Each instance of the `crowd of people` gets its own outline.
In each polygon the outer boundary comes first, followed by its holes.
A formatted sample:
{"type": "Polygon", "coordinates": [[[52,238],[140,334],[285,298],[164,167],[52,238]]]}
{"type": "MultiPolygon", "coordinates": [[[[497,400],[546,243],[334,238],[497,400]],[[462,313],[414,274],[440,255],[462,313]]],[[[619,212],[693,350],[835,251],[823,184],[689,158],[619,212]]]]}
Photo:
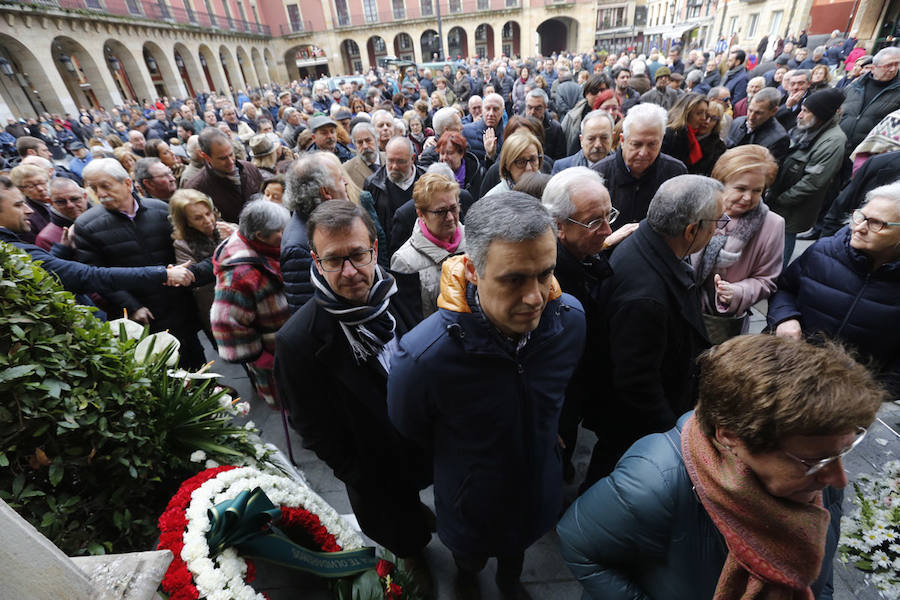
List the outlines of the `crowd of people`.
{"type": "Polygon", "coordinates": [[[558,523],[564,557],[591,597],[726,598],[786,596],[830,598],[830,569],[839,533],[841,489],[847,484],[840,458],[861,441],[881,402],[900,394],[900,255],[900,48],[887,47],[870,56],[856,39],[835,36],[814,50],[782,40],[750,53],[740,47],[601,54],[447,62],[442,69],[378,67],[361,78],[307,80],[231,94],[213,94],[12,120],[0,136],[0,239],[28,252],[102,318],[122,315],[178,337],[183,367],[196,368],[206,362],[201,331],[223,359],[245,365],[260,401],[285,412],[303,440],[343,481],[362,532],[400,557],[425,590],[431,585],[423,550],[435,531],[456,559],[458,598],[480,598],[477,575],[489,557],[497,557],[497,585],[505,598],[529,597],[520,580],[525,549],[558,523]],[[581,426],[598,434],[586,476],[578,482],[572,458],[581,426]],[[748,335],[751,307],[768,299],[768,335],[748,335]],[[560,520],[565,482],[580,483],[581,495],[560,520]],[[433,482],[436,512],[421,503],[419,493],[433,482]],[[818,239],[797,259],[796,239],[818,239]]]}

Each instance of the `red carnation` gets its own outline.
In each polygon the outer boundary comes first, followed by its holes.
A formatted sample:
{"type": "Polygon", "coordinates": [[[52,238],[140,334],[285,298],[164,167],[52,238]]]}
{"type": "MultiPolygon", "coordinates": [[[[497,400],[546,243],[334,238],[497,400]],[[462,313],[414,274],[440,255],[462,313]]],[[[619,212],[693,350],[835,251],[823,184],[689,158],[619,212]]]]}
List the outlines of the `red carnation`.
{"type": "Polygon", "coordinates": [[[256,577],[256,570],[255,563],[249,559],[245,559],[247,567],[247,572],[245,581],[250,584],[256,577]]]}
{"type": "Polygon", "coordinates": [[[383,559],[379,559],[376,566],[376,571],[380,579],[389,575],[392,571],[394,566],[393,563],[383,559]]]}
{"type": "Polygon", "coordinates": [[[395,583],[391,582],[388,587],[385,591],[385,598],[388,600],[401,600],[402,596],[402,587],[395,583]]]}

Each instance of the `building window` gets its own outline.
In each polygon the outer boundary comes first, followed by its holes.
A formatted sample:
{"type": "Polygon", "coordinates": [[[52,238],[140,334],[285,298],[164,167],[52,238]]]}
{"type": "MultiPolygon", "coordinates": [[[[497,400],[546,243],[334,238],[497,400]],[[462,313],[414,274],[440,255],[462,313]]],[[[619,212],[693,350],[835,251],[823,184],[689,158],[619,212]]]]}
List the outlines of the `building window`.
{"type": "Polygon", "coordinates": [[[190,0],[184,0],[183,5],[184,3],[184,8],[189,22],[193,23],[197,22],[195,14],[192,6],[190,0]]]}
{"type": "Polygon", "coordinates": [[[433,5],[431,0],[421,0],[421,16],[433,16],[433,5]]]}
{"type": "Polygon", "coordinates": [[[759,18],[759,13],[754,13],[749,16],[748,32],[747,33],[748,37],[752,38],[755,37],[759,18]]]}
{"type": "Polygon", "coordinates": [[[212,6],[211,0],[205,0],[205,4],[211,27],[216,27],[217,25],[212,6]]]}
{"type": "Polygon", "coordinates": [[[338,16],[338,26],[348,26],[351,22],[348,9],[346,0],[335,0],[336,12],[338,16]]]}
{"type": "Polygon", "coordinates": [[[400,20],[405,19],[405,0],[392,0],[393,12],[393,18],[396,20],[400,20]]]}
{"type": "Polygon", "coordinates": [[[729,35],[732,35],[737,32],[737,26],[739,17],[737,16],[733,16],[730,18],[729,31],[729,35]]]}
{"type": "Polygon", "coordinates": [[[477,0],[477,10],[489,10],[490,8],[490,0],[477,0]]]}
{"type": "Polygon", "coordinates": [[[101,0],[86,0],[86,7],[90,9],[103,9],[103,7],[100,1],[101,0]]]}
{"type": "Polygon", "coordinates": [[[400,50],[409,50],[413,48],[412,39],[408,34],[402,33],[398,37],[398,46],[400,50]]]}
{"type": "Polygon", "coordinates": [[[363,0],[364,9],[364,13],[365,19],[367,23],[373,23],[378,21],[378,13],[377,9],[376,0],[363,0]]]}
{"type": "Polygon", "coordinates": [[[461,12],[461,0],[449,0],[449,9],[450,13],[457,13],[461,12]]]}
{"type": "Polygon", "coordinates": [[[689,0],[687,8],[687,18],[695,18],[701,16],[702,6],[703,0],[689,0]]]}
{"type": "Polygon", "coordinates": [[[126,5],[128,9],[131,14],[140,15],[141,11],[139,5],[138,0],[126,0],[126,5]]]}
{"type": "Polygon", "coordinates": [[[242,0],[238,0],[237,4],[238,6],[241,19],[245,24],[248,22],[245,10],[242,0]]]}
{"type": "Polygon", "coordinates": [[[602,9],[598,15],[598,30],[608,29],[622,27],[626,25],[626,7],[615,7],[617,8],[602,9]]]}
{"type": "Polygon", "coordinates": [[[225,12],[225,16],[228,29],[234,30],[234,24],[230,9],[229,2],[228,0],[224,0],[222,3],[225,12]]]}
{"type": "Polygon", "coordinates": [[[769,35],[777,35],[781,27],[784,12],[780,10],[772,12],[770,28],[769,29],[769,35]]]}
{"type": "MultiPolygon", "coordinates": [[[[514,7],[518,7],[519,3],[518,0],[506,0],[506,6],[507,8],[514,7]]],[[[511,54],[507,54],[508,57],[511,54]]]]}
{"type": "Polygon", "coordinates": [[[291,4],[286,6],[292,32],[296,32],[303,31],[302,21],[298,5],[296,4],[291,4]]]}
{"type": "MultiPolygon", "coordinates": [[[[256,5],[251,5],[251,9],[254,17],[254,21],[258,26],[260,22],[256,5]]],[[[186,3],[189,0],[185,0],[186,3]]]]}

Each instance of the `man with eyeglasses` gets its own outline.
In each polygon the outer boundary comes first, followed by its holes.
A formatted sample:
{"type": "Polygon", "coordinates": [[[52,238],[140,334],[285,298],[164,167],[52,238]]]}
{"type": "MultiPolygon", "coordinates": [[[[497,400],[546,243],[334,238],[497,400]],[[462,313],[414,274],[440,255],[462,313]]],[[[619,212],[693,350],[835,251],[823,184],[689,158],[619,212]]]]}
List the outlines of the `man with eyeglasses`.
{"type": "Polygon", "coordinates": [[[407,286],[377,264],[379,248],[375,226],[366,211],[346,200],[333,200],[321,203],[308,217],[307,230],[313,264],[310,271],[315,295],[283,325],[277,335],[274,369],[280,396],[289,410],[291,423],[303,439],[303,445],[322,459],[345,485],[351,506],[363,533],[398,556],[411,569],[423,592],[430,595],[430,577],[421,552],[430,541],[434,516],[419,500],[419,491],[431,483],[430,456],[403,438],[389,421],[386,402],[387,382],[400,337],[416,323],[414,306],[420,305],[418,285],[407,286]],[[389,484],[384,477],[387,465],[390,469],[389,484]]]}
{"type": "Polygon", "coordinates": [[[415,149],[409,139],[401,136],[397,136],[390,139],[386,146],[385,155],[385,163],[373,174],[365,179],[364,190],[372,194],[375,210],[379,221],[385,233],[386,247],[382,249],[382,266],[388,267],[390,259],[390,254],[402,245],[410,235],[411,231],[397,232],[396,239],[392,228],[395,211],[412,199],[414,184],[424,172],[415,162],[415,149]]]}
{"type": "Polygon", "coordinates": [[[611,247],[631,234],[639,225],[630,224],[612,233],[611,225],[620,214],[610,203],[610,197],[601,177],[594,171],[584,166],[573,166],[553,176],[545,187],[541,202],[555,220],[557,239],[557,261],[555,275],[562,288],[579,300],[584,308],[588,332],[585,352],[569,384],[560,420],[559,434],[563,444],[563,464],[565,481],[571,482],[575,473],[571,459],[577,443],[578,426],[585,408],[596,395],[594,375],[597,371],[596,359],[602,354],[601,339],[596,333],[597,320],[600,316],[599,291],[601,282],[612,274],[607,257],[603,250],[611,247]]]}
{"type": "MultiPolygon", "coordinates": [[[[66,229],[71,227],[76,219],[89,208],[87,192],[70,179],[60,177],[51,179],[49,184],[51,201],[50,214],[50,222],[37,234],[35,245],[49,251],[54,243],[62,242],[66,229]]],[[[74,238],[73,232],[68,234],[74,238]]]]}
{"type": "Polygon", "coordinates": [[[701,301],[693,270],[684,259],[705,247],[717,229],[727,224],[724,216],[723,187],[718,181],[698,175],[681,175],[664,182],[653,197],[647,215],[635,232],[617,247],[610,260],[613,274],[603,282],[598,302],[601,308],[596,333],[602,347],[594,362],[593,381],[604,381],[606,392],[601,406],[585,407],[585,426],[594,430],[598,436],[582,491],[609,474],[622,454],[638,439],[650,433],[666,431],[676,424],[677,417],[694,406],[696,377],[694,359],[710,345],[701,312],[701,301]]]}
{"type": "Polygon", "coordinates": [[[767,318],[769,326],[779,336],[800,339],[823,335],[840,341],[854,348],[861,362],[869,367],[896,400],[900,399],[900,352],[900,307],[897,301],[900,292],[900,183],[894,182],[874,188],[867,193],[862,207],[852,211],[848,224],[832,236],[820,238],[779,276],[777,292],[770,298],[767,318]]]}
{"type": "Polygon", "coordinates": [[[163,164],[159,158],[141,158],[136,162],[133,172],[134,180],[144,193],[145,197],[153,198],[168,203],[177,188],[177,182],[170,168],[163,164]]]}
{"type": "Polygon", "coordinates": [[[811,72],[807,70],[799,69],[790,72],[784,76],[787,81],[787,95],[784,100],[776,115],[776,119],[780,122],[786,131],[793,129],[796,125],[799,113],[803,103],[809,96],[809,92],[811,72]]]}

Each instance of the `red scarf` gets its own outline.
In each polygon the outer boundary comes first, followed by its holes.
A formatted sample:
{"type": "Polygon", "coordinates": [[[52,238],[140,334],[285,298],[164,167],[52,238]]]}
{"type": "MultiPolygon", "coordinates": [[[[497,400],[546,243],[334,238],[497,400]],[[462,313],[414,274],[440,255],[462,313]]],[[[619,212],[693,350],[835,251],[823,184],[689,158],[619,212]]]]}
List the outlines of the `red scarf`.
{"type": "Polygon", "coordinates": [[[702,150],[696,136],[695,130],[691,126],[686,126],[688,136],[689,148],[689,164],[696,164],[703,156],[702,150]]]}
{"type": "Polygon", "coordinates": [[[825,551],[826,534],[830,519],[829,512],[821,506],[821,494],[815,504],[805,504],[775,497],[768,493],[750,468],[735,455],[704,434],[692,415],[685,424],[681,437],[684,462],[696,492],[708,514],[725,539],[729,552],[718,581],[714,600],[814,600],[810,586],[818,576],[825,551]]]}

